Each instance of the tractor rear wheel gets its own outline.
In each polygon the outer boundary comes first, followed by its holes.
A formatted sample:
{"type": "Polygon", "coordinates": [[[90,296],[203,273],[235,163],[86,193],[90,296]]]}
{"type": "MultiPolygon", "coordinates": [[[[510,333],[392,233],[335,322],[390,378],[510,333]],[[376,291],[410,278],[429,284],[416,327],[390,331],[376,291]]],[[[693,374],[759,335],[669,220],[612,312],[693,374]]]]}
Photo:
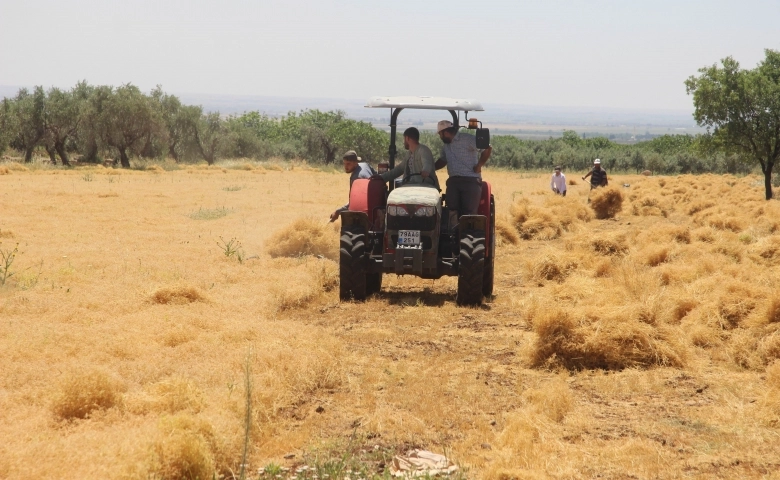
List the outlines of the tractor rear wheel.
{"type": "Polygon", "coordinates": [[[472,230],[464,232],[460,242],[457,302],[458,305],[481,305],[483,294],[483,282],[485,262],[485,243],[484,232],[472,230]]]}
{"type": "Polygon", "coordinates": [[[367,296],[375,293],[379,293],[381,290],[383,276],[382,272],[376,272],[372,273],[368,273],[367,276],[367,288],[366,286],[367,296]]]}
{"type": "Polygon", "coordinates": [[[490,242],[488,256],[486,257],[484,271],[482,290],[484,297],[491,297],[493,293],[494,281],[494,263],[496,254],[495,245],[496,247],[495,226],[495,205],[493,195],[491,195],[490,204],[490,225],[489,229],[490,233],[490,242]]]}
{"type": "Polygon", "coordinates": [[[341,300],[365,300],[367,293],[367,263],[365,242],[366,238],[365,232],[361,229],[356,229],[343,229],[341,233],[340,244],[340,251],[339,274],[340,282],[339,291],[341,300]]]}

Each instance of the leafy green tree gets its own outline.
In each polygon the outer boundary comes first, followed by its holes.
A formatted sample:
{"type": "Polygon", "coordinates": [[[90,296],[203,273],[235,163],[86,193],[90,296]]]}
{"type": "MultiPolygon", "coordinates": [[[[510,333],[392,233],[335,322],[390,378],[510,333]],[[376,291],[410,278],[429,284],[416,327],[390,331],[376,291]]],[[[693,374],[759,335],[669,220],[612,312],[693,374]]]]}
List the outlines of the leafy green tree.
{"type": "Polygon", "coordinates": [[[645,168],[645,160],[643,155],[638,149],[631,154],[630,165],[637,173],[642,172],[645,168]]]}
{"type": "Polygon", "coordinates": [[[10,144],[18,128],[16,124],[16,118],[13,113],[13,101],[4,97],[0,106],[0,154],[3,154],[10,144]]]}
{"type": "Polygon", "coordinates": [[[339,147],[333,134],[333,130],[337,124],[345,119],[345,113],[341,111],[332,112],[322,112],[316,109],[304,111],[296,118],[294,113],[288,114],[288,120],[287,125],[295,124],[303,140],[306,147],[307,157],[311,160],[318,160],[323,159],[325,164],[330,164],[334,163],[339,147]]]}
{"type": "Polygon", "coordinates": [[[375,128],[369,123],[345,119],[332,127],[329,133],[332,137],[332,141],[340,153],[351,149],[357,151],[364,161],[374,164],[378,163],[382,159],[386,157],[385,153],[388,147],[389,138],[388,134],[375,128]]]}
{"type": "Polygon", "coordinates": [[[765,59],[753,70],[741,69],[738,62],[730,57],[723,59],[720,67],[716,64],[699,70],[700,76],[690,76],[685,82],[687,93],[693,95],[695,111],[694,117],[699,125],[706,127],[717,147],[725,152],[740,155],[747,161],[759,163],[765,178],[766,200],[772,199],[772,170],[780,154],[780,51],[766,49],[765,59]]]}
{"type": "Polygon", "coordinates": [[[224,122],[221,118],[219,112],[211,112],[205,115],[202,115],[194,132],[195,143],[202,157],[207,161],[208,165],[213,165],[217,157],[217,155],[226,137],[226,128],[224,122]]]}
{"type": "Polygon", "coordinates": [[[41,86],[36,86],[31,94],[27,89],[22,88],[13,99],[11,113],[14,117],[14,122],[17,128],[15,137],[12,144],[16,147],[24,151],[24,162],[31,162],[34,149],[40,144],[46,132],[45,127],[44,113],[45,103],[45,92],[41,86]]]}
{"type": "Polygon", "coordinates": [[[106,145],[117,150],[120,156],[120,160],[122,168],[130,168],[129,154],[138,153],[145,146],[150,132],[158,128],[160,122],[148,98],[136,87],[128,83],[127,84],[117,88],[104,102],[98,118],[98,128],[106,145]]]}
{"type": "MultiPolygon", "coordinates": [[[[73,91],[63,91],[57,88],[51,88],[47,95],[44,111],[44,119],[46,134],[47,151],[53,149],[58,154],[63,165],[70,165],[69,157],[66,148],[66,143],[76,137],[81,118],[82,97],[75,95],[73,91]]],[[[56,163],[52,153],[50,152],[53,162],[56,163]]]]}
{"type": "Polygon", "coordinates": [[[166,140],[166,153],[177,162],[188,159],[195,155],[197,151],[193,148],[195,131],[202,115],[201,107],[183,105],[178,97],[164,93],[159,85],[151,93],[150,98],[165,130],[164,135],[159,135],[166,140]]]}
{"type": "Polygon", "coordinates": [[[561,140],[568,145],[573,148],[580,147],[583,143],[583,141],[575,131],[571,130],[564,130],[561,140]]]}
{"type": "Polygon", "coordinates": [[[100,120],[106,102],[113,94],[113,89],[107,86],[91,86],[85,81],[80,81],[72,90],[72,94],[81,104],[79,126],[75,135],[76,150],[82,154],[80,161],[94,163],[99,162],[99,151],[102,146],[100,120]]]}
{"type": "Polygon", "coordinates": [[[221,150],[224,155],[228,157],[241,158],[267,158],[272,156],[272,151],[267,142],[262,139],[258,131],[260,126],[257,121],[256,112],[252,112],[252,114],[244,114],[240,116],[230,116],[226,121],[227,138],[221,150]]]}

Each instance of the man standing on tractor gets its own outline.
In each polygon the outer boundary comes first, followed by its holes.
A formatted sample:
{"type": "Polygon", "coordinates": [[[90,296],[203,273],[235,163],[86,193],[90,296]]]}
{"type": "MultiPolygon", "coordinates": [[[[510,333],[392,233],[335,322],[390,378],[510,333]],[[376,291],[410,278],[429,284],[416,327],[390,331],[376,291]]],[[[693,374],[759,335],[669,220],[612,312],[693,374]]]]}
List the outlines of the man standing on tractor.
{"type": "Polygon", "coordinates": [[[591,176],[590,183],[592,189],[600,187],[605,187],[608,185],[607,172],[601,168],[601,162],[598,158],[594,160],[594,166],[586,175],[581,178],[584,180],[589,176],[591,176]]]}
{"type": "Polygon", "coordinates": [[[482,191],[481,170],[490,157],[492,150],[492,145],[481,152],[477,149],[475,136],[459,132],[457,128],[449,121],[444,120],[437,123],[437,132],[444,144],[442,152],[442,157],[436,165],[439,169],[446,164],[449,177],[447,181],[446,202],[448,207],[451,212],[457,211],[458,216],[477,214],[482,191]]]}
{"type": "Polygon", "coordinates": [[[405,184],[428,186],[432,186],[439,189],[439,183],[435,171],[433,156],[431,150],[425,145],[419,143],[420,133],[418,129],[414,127],[410,127],[404,131],[403,135],[404,143],[404,148],[409,151],[409,156],[391,170],[379,175],[385,182],[392,181],[403,174],[402,183],[405,184]]]}
{"type": "MultiPolygon", "coordinates": [[[[363,178],[368,179],[377,173],[374,170],[368,163],[360,161],[360,158],[354,150],[350,150],[345,153],[343,157],[343,163],[345,172],[350,174],[350,189],[354,181],[359,178],[363,178]]],[[[339,213],[349,209],[349,202],[333,212],[330,216],[330,222],[334,222],[339,217],[339,213]]]]}

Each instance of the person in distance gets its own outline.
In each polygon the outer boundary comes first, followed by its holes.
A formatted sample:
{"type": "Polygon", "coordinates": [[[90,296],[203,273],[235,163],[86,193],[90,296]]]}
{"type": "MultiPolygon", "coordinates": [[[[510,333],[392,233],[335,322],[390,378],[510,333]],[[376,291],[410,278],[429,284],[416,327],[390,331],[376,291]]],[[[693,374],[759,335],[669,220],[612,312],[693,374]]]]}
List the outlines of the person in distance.
{"type": "Polygon", "coordinates": [[[584,180],[589,176],[591,177],[590,180],[591,189],[602,187],[606,187],[608,184],[607,173],[601,166],[601,161],[598,158],[594,160],[593,168],[581,179],[584,180]]]}
{"type": "Polygon", "coordinates": [[[557,194],[565,197],[567,190],[566,179],[564,174],[562,174],[560,165],[554,168],[554,172],[552,176],[550,185],[553,192],[557,194]]]}

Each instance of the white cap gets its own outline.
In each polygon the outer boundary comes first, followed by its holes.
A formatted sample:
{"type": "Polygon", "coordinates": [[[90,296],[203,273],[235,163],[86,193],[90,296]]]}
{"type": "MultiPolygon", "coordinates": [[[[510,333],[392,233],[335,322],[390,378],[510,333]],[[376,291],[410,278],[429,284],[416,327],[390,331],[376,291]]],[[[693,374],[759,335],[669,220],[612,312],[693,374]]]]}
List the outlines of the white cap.
{"type": "Polygon", "coordinates": [[[595,164],[599,164],[601,163],[600,158],[599,160],[598,158],[594,160],[594,166],[595,164]]]}
{"type": "Polygon", "coordinates": [[[443,120],[438,122],[437,127],[437,133],[439,133],[445,129],[453,127],[453,123],[449,121],[445,120],[443,120]]]}

